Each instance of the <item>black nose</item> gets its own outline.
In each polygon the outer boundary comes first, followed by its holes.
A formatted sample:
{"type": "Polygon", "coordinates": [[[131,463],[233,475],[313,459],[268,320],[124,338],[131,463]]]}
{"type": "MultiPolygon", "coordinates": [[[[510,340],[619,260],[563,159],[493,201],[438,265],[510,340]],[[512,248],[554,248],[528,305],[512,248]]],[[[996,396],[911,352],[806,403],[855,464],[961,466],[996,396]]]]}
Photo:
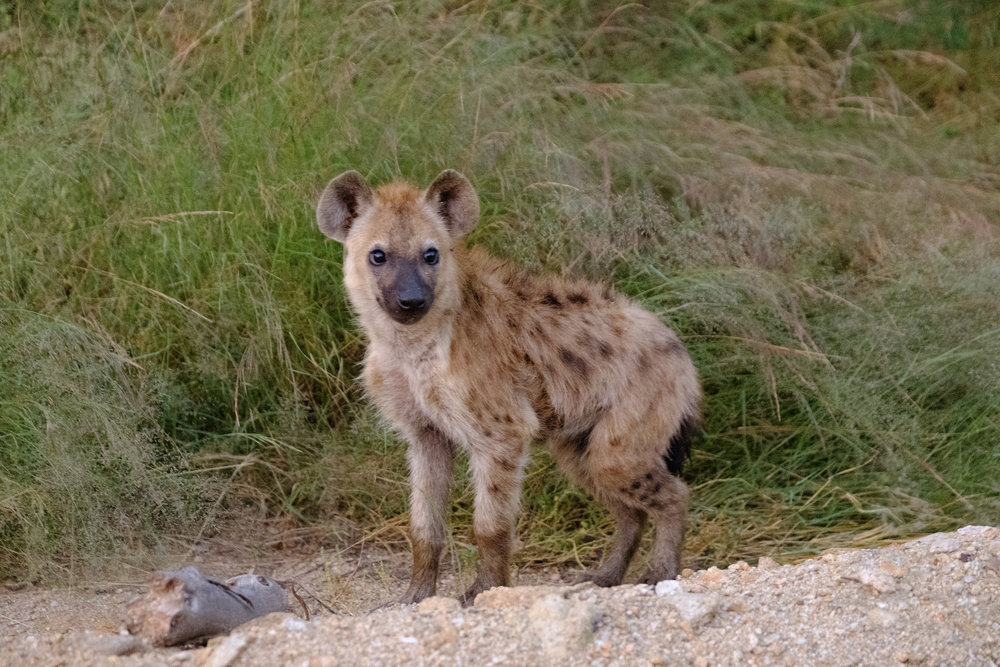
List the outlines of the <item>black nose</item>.
{"type": "Polygon", "coordinates": [[[417,295],[413,296],[402,296],[397,297],[397,302],[400,308],[405,311],[418,311],[423,309],[426,303],[425,299],[421,296],[417,295]]]}
{"type": "Polygon", "coordinates": [[[387,313],[396,321],[403,324],[411,324],[417,322],[426,314],[433,304],[434,298],[433,288],[425,281],[420,272],[420,268],[416,261],[405,261],[400,263],[399,269],[394,281],[384,287],[385,305],[387,313]]]}

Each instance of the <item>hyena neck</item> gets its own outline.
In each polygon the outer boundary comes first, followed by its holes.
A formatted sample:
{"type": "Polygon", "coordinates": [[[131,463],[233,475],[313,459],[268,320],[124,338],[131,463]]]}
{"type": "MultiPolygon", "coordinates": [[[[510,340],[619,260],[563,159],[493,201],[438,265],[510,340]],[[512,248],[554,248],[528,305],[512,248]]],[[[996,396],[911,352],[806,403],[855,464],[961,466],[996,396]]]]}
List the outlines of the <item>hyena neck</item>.
{"type": "Polygon", "coordinates": [[[377,352],[376,356],[394,364],[410,366],[422,365],[446,353],[450,346],[456,313],[447,303],[439,303],[444,299],[436,299],[431,311],[420,320],[411,324],[403,324],[395,322],[385,315],[380,306],[372,304],[369,311],[358,311],[358,320],[368,339],[369,352],[377,352]]]}
{"type": "Polygon", "coordinates": [[[403,362],[419,359],[425,359],[437,350],[448,349],[452,335],[454,314],[450,313],[442,314],[427,322],[422,321],[412,325],[401,325],[377,319],[370,326],[362,321],[362,325],[369,339],[369,347],[377,348],[384,353],[403,362]]]}

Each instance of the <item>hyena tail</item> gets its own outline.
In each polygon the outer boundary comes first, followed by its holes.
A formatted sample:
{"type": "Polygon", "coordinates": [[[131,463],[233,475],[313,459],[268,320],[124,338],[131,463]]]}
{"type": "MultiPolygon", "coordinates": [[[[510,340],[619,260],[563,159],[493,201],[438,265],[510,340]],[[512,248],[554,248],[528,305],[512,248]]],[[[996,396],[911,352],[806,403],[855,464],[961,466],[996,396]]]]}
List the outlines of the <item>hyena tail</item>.
{"type": "Polygon", "coordinates": [[[702,433],[700,419],[695,415],[687,414],[683,419],[677,430],[671,438],[667,450],[662,457],[670,473],[676,476],[680,476],[686,459],[690,458],[692,446],[702,433]]]}

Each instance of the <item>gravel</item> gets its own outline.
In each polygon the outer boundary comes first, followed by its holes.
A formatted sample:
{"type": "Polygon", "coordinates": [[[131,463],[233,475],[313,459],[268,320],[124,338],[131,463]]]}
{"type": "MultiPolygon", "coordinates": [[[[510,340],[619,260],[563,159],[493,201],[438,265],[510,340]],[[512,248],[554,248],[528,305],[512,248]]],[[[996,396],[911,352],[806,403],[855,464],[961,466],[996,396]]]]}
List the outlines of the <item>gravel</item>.
{"type": "MultiPolygon", "coordinates": [[[[0,593],[0,665],[170,665],[203,667],[297,665],[324,667],[339,665],[650,665],[681,664],[707,665],[898,664],[991,665],[1000,664],[1000,528],[970,526],[953,533],[942,533],[879,549],[832,551],[796,565],[782,565],[763,557],[755,568],[739,561],[726,568],[684,573],[677,581],[599,589],[590,586],[545,585],[497,589],[481,594],[473,607],[462,609],[453,598],[434,597],[414,606],[398,606],[366,614],[327,614],[307,620],[290,613],[273,614],[250,622],[200,648],[153,649],[142,640],[105,626],[86,630],[34,631],[38,626],[16,616],[24,594],[0,593]]],[[[85,617],[75,627],[89,628],[85,617]]]]}

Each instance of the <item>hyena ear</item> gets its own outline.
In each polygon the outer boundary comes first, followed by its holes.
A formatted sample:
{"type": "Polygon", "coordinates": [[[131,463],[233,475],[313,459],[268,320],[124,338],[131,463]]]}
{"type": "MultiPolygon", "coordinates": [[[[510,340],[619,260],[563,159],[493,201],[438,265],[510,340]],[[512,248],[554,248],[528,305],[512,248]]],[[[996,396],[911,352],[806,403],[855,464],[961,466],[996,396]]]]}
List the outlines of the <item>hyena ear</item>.
{"type": "Polygon", "coordinates": [[[472,230],[480,216],[480,207],[478,198],[470,182],[459,172],[450,169],[442,172],[428,188],[425,195],[427,202],[434,206],[452,236],[462,236],[472,230]]]}
{"type": "Polygon", "coordinates": [[[373,196],[371,188],[360,173],[352,170],[343,173],[331,180],[322,193],[318,202],[316,214],[318,227],[327,237],[343,243],[356,219],[372,204],[373,196]]]}

